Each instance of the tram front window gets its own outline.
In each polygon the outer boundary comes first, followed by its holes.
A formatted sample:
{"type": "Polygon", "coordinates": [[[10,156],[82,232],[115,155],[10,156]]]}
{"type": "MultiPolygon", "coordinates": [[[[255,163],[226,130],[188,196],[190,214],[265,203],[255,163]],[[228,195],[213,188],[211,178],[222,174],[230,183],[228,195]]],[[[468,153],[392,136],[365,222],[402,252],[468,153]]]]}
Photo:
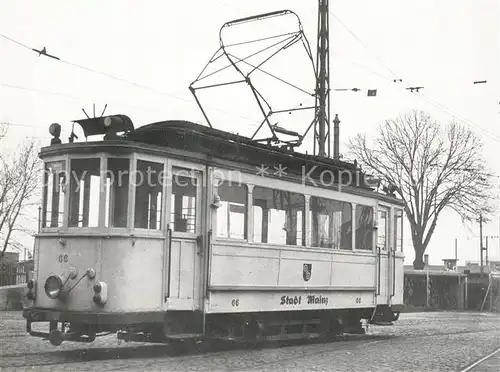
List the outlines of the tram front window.
{"type": "Polygon", "coordinates": [[[117,158],[108,158],[107,162],[108,166],[105,179],[106,187],[105,225],[106,226],[118,227],[123,228],[127,227],[129,183],[129,167],[130,163],[129,159],[117,158]]]}
{"type": "Polygon", "coordinates": [[[61,227],[63,223],[64,207],[64,198],[66,177],[65,176],[65,161],[60,161],[58,162],[50,162],[45,165],[44,180],[44,190],[42,222],[42,227],[48,228],[53,227],[61,227]]]}
{"type": "Polygon", "coordinates": [[[71,163],[69,201],[69,214],[68,227],[98,227],[99,211],[100,185],[100,158],[87,158],[85,159],[72,159],[71,163]]]}
{"type": "Polygon", "coordinates": [[[162,208],[162,189],[163,183],[161,178],[163,174],[163,164],[139,160],[137,161],[136,184],[135,209],[135,227],[146,229],[159,230],[161,226],[162,208]]]}

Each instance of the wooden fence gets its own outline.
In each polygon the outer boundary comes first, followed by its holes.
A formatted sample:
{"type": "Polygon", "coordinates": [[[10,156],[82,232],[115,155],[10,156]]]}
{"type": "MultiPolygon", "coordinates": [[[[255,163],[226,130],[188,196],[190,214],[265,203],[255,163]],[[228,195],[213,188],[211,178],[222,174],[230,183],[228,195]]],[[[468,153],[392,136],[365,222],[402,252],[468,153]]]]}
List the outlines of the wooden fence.
{"type": "Polygon", "coordinates": [[[34,260],[29,260],[27,261],[22,261],[10,264],[0,264],[0,286],[6,286],[20,284],[25,284],[29,280],[30,274],[34,269],[34,260]]]}
{"type": "Polygon", "coordinates": [[[408,309],[415,308],[438,310],[455,310],[464,309],[464,275],[458,272],[448,271],[405,270],[404,281],[404,303],[408,309]]]}

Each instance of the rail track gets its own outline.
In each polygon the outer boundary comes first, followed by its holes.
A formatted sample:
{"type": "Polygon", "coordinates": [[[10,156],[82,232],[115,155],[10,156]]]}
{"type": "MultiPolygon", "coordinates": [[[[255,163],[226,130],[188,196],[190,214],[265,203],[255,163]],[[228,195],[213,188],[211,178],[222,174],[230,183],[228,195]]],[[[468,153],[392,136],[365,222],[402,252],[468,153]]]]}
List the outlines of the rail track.
{"type": "MultiPolygon", "coordinates": [[[[87,348],[75,350],[62,350],[55,348],[49,351],[2,354],[2,361],[0,361],[0,368],[18,368],[66,365],[73,365],[84,362],[98,361],[125,360],[142,360],[141,369],[154,367],[158,362],[158,358],[175,358],[175,364],[182,364],[184,360],[191,362],[208,356],[226,358],[231,357],[228,352],[241,352],[247,350],[248,346],[242,343],[235,343],[227,341],[212,342],[157,344],[127,345],[116,347],[94,348],[87,348]],[[155,359],[149,363],[147,359],[155,359]]],[[[317,348],[310,348],[306,351],[287,353],[281,358],[273,358],[272,360],[253,363],[251,367],[239,366],[225,370],[248,370],[265,367],[271,364],[287,362],[336,351],[343,350],[347,352],[353,348],[366,347],[386,341],[429,338],[440,336],[497,332],[497,330],[462,330],[464,331],[441,332],[437,331],[425,334],[415,335],[368,334],[362,335],[343,335],[335,336],[329,339],[281,341],[273,341],[263,342],[258,345],[258,349],[274,349],[297,346],[308,346],[317,345],[317,348]],[[333,343],[334,347],[328,347],[333,343]]],[[[106,370],[119,370],[124,367],[108,368],[106,370]]],[[[472,367],[468,367],[460,372],[472,371],[472,367]]],[[[475,362],[469,365],[475,367],[475,362]]]]}

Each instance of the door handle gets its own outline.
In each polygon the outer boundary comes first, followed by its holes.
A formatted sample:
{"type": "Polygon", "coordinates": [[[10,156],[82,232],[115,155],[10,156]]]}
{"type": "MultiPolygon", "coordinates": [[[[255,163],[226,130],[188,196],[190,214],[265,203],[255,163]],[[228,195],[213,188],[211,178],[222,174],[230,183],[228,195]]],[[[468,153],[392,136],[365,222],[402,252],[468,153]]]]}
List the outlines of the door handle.
{"type": "Polygon", "coordinates": [[[202,256],[203,254],[203,235],[198,235],[196,238],[196,240],[198,248],[197,254],[198,256],[202,256]]]}

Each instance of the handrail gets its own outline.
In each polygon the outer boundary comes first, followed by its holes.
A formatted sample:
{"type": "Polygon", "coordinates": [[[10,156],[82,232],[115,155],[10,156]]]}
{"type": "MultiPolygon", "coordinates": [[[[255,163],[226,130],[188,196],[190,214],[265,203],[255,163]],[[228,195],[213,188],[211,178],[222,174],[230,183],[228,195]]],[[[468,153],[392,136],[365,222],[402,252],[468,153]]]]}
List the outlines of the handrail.
{"type": "Polygon", "coordinates": [[[207,245],[207,272],[206,289],[205,287],[206,293],[209,293],[209,289],[211,285],[211,265],[212,245],[212,236],[213,232],[210,228],[207,235],[208,239],[207,245]]]}
{"type": "Polygon", "coordinates": [[[168,299],[170,296],[171,273],[171,267],[172,269],[171,261],[172,241],[172,231],[169,224],[168,226],[167,224],[168,244],[168,248],[167,246],[168,252],[168,263],[167,267],[168,271],[167,278],[167,286],[166,290],[165,299],[168,299]]]}
{"type": "Polygon", "coordinates": [[[392,289],[392,293],[391,297],[394,296],[395,296],[395,290],[396,272],[396,249],[394,249],[392,250],[393,266],[393,272],[392,289]]]}
{"type": "Polygon", "coordinates": [[[377,247],[377,256],[378,266],[377,273],[378,271],[377,288],[377,295],[380,295],[381,293],[380,287],[381,281],[381,251],[380,247],[377,247]]]}

